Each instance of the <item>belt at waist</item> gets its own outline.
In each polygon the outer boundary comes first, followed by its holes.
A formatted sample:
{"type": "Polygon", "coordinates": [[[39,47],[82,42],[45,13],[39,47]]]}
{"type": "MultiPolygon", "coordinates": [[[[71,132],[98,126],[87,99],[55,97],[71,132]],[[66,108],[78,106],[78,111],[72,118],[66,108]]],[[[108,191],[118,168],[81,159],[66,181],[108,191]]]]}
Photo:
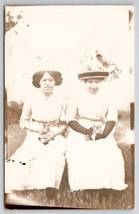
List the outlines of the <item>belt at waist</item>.
{"type": "Polygon", "coordinates": [[[64,125],[62,124],[66,125],[66,123],[67,122],[58,120],[50,121],[40,121],[33,119],[32,118],[32,122],[34,122],[38,123],[43,124],[44,127],[50,127],[64,125]]]}

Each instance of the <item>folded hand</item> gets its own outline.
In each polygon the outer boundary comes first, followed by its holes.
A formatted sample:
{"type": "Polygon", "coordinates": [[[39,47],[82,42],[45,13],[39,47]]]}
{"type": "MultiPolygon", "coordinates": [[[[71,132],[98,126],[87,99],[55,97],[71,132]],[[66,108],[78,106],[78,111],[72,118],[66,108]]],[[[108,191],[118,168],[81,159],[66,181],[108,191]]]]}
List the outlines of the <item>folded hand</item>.
{"type": "Polygon", "coordinates": [[[57,133],[52,131],[48,131],[48,132],[44,134],[40,134],[39,137],[39,139],[43,144],[47,144],[49,141],[54,140],[54,139],[57,134],[57,133]]]}

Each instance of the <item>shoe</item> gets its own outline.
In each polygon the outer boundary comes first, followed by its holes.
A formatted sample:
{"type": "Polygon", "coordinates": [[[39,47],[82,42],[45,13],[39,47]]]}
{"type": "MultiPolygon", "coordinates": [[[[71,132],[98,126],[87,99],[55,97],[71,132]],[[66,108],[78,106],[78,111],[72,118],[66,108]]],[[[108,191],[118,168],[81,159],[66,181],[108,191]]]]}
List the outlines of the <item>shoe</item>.
{"type": "Polygon", "coordinates": [[[59,191],[55,188],[50,187],[46,188],[46,194],[48,198],[48,199],[52,200],[52,199],[56,198],[56,196],[58,192],[59,191]]]}

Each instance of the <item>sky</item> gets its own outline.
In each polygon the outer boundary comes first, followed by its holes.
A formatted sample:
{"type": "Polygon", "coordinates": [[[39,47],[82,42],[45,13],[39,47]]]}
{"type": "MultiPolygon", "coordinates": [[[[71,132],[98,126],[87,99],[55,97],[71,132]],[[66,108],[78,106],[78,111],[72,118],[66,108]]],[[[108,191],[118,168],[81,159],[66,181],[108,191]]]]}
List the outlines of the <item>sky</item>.
{"type": "Polygon", "coordinates": [[[62,72],[63,78],[63,84],[58,88],[68,96],[76,90],[78,84],[77,75],[83,71],[81,60],[89,48],[92,50],[97,50],[102,53],[105,57],[119,66],[122,71],[120,78],[111,85],[115,96],[117,97],[119,108],[127,108],[130,102],[134,102],[134,17],[132,20],[129,27],[129,10],[134,11],[133,6],[90,6],[6,6],[6,14],[10,11],[15,20],[18,15],[22,15],[22,18],[18,20],[18,24],[13,28],[5,33],[5,84],[7,88],[8,96],[8,101],[14,100],[18,101],[22,100],[24,101],[27,95],[33,90],[32,81],[32,76],[34,72],[42,69],[49,70],[58,70],[62,72]],[[128,73],[130,68],[132,69],[132,74],[128,73]]]}

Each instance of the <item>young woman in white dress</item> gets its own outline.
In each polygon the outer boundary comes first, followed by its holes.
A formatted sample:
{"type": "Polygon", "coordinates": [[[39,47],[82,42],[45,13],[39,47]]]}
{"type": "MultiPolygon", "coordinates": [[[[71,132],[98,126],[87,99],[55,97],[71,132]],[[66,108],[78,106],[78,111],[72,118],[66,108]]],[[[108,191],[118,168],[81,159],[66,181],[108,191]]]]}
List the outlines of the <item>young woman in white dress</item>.
{"type": "Polygon", "coordinates": [[[39,71],[34,74],[32,84],[37,88],[36,93],[29,97],[28,101],[24,104],[20,122],[21,127],[27,130],[26,138],[24,142],[20,148],[6,161],[5,168],[5,193],[10,193],[14,190],[41,189],[51,188],[55,189],[59,188],[65,164],[65,139],[63,135],[66,129],[66,125],[64,117],[66,105],[65,98],[62,94],[58,93],[53,87],[58,86],[62,83],[62,76],[60,72],[54,71],[39,71]]]}
{"type": "Polygon", "coordinates": [[[90,71],[79,74],[78,77],[82,82],[82,87],[77,95],[72,97],[69,101],[67,109],[67,120],[70,130],[67,140],[67,157],[68,169],[69,183],[71,190],[96,189],[100,189],[104,188],[109,189],[122,190],[126,188],[128,184],[125,184],[125,174],[124,161],[121,150],[118,147],[113,135],[114,127],[117,120],[117,114],[116,103],[111,100],[105,89],[106,84],[105,80],[109,74],[108,72],[101,71],[95,72],[90,71]]]}

